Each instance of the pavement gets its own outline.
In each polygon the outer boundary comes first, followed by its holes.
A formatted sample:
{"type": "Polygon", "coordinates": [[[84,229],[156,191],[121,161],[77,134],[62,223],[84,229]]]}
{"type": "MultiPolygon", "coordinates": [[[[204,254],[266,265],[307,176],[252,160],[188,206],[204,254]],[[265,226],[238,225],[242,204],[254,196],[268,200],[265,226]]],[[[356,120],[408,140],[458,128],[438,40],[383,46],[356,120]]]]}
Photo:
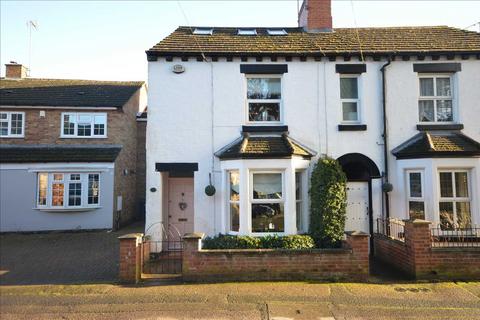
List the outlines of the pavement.
{"type": "Polygon", "coordinates": [[[140,222],[117,231],[65,232],[37,233],[13,233],[0,235],[0,285],[62,284],[67,284],[83,282],[108,283],[116,280],[118,275],[119,245],[118,237],[123,234],[142,231],[143,226],[140,222]]]}
{"type": "Polygon", "coordinates": [[[464,319],[480,320],[480,283],[450,282],[428,283],[404,282],[384,284],[372,283],[333,283],[277,282],[205,284],[191,284],[156,282],[147,282],[134,286],[124,286],[117,284],[49,285],[33,286],[0,286],[0,316],[1,320],[16,319],[140,319],[148,320],[159,319],[171,320],[176,319],[244,319],[278,320],[301,319],[334,320],[345,319],[441,319],[449,320],[464,319]]]}

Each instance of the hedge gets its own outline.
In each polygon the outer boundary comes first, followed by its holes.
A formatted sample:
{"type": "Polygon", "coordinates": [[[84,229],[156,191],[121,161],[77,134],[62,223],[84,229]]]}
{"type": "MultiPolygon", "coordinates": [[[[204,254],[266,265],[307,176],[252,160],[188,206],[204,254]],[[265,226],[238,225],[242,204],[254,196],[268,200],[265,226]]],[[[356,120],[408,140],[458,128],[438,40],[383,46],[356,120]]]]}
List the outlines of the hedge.
{"type": "Polygon", "coordinates": [[[338,162],[330,158],[326,157],[318,160],[312,173],[310,191],[310,201],[311,205],[309,233],[314,238],[315,242],[318,247],[339,247],[344,234],[345,221],[346,215],[346,176],[338,162]]]}
{"type": "Polygon", "coordinates": [[[224,235],[219,235],[214,237],[208,237],[203,240],[203,249],[291,249],[295,250],[302,249],[310,249],[315,247],[315,243],[312,237],[308,235],[301,235],[279,236],[276,235],[260,237],[224,235]]]}

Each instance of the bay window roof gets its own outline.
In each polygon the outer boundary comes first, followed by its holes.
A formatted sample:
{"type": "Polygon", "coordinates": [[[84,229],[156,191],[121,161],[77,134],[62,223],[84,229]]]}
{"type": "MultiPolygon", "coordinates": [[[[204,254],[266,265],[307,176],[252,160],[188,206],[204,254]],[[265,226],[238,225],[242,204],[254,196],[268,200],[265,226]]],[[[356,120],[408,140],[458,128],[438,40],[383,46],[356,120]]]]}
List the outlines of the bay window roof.
{"type": "Polygon", "coordinates": [[[460,132],[454,131],[441,131],[437,132],[423,132],[419,133],[396,148],[391,152],[398,159],[429,158],[440,157],[463,157],[480,156],[480,143],[465,135],[460,132]]]}
{"type": "Polygon", "coordinates": [[[286,134],[276,135],[252,135],[245,132],[240,138],[218,151],[215,155],[222,160],[235,159],[252,159],[275,158],[290,158],[293,156],[297,156],[309,159],[315,155],[316,153],[293,139],[286,134]]]}

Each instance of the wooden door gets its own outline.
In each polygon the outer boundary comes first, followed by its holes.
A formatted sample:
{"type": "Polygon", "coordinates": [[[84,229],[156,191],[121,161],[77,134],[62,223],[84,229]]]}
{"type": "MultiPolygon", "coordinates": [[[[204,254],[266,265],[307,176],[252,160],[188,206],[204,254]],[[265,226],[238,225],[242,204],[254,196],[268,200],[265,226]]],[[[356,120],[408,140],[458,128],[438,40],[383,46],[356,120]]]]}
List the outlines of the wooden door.
{"type": "Polygon", "coordinates": [[[169,191],[168,198],[169,196],[168,215],[168,241],[180,241],[183,236],[187,233],[192,233],[194,230],[194,187],[193,178],[171,178],[169,181],[169,191]]]}
{"type": "Polygon", "coordinates": [[[369,197],[368,182],[347,182],[347,213],[346,217],[345,230],[348,231],[362,231],[366,233],[370,234],[369,221],[369,197]]]}

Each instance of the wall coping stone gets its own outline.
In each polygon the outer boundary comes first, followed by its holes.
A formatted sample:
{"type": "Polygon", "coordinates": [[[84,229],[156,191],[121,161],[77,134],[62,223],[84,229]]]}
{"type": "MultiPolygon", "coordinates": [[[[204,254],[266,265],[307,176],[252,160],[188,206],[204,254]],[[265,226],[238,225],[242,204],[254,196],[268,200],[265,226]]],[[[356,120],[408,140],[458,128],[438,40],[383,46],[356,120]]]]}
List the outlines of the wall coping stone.
{"type": "Polygon", "coordinates": [[[183,238],[185,240],[204,239],[203,238],[205,237],[205,233],[198,232],[194,232],[194,233],[185,234],[183,238]]]}
{"type": "Polygon", "coordinates": [[[144,234],[142,233],[129,233],[131,234],[126,234],[119,237],[117,238],[121,240],[128,239],[135,239],[142,238],[144,234]]]}
{"type": "Polygon", "coordinates": [[[349,232],[345,232],[348,236],[355,237],[369,237],[371,236],[367,233],[360,231],[347,231],[349,232]]]}
{"type": "Polygon", "coordinates": [[[347,248],[342,248],[320,249],[284,249],[281,248],[277,249],[203,249],[197,252],[202,253],[225,254],[268,254],[273,253],[284,254],[288,253],[289,254],[303,254],[307,253],[328,254],[338,254],[351,253],[353,249],[347,248]]]}

